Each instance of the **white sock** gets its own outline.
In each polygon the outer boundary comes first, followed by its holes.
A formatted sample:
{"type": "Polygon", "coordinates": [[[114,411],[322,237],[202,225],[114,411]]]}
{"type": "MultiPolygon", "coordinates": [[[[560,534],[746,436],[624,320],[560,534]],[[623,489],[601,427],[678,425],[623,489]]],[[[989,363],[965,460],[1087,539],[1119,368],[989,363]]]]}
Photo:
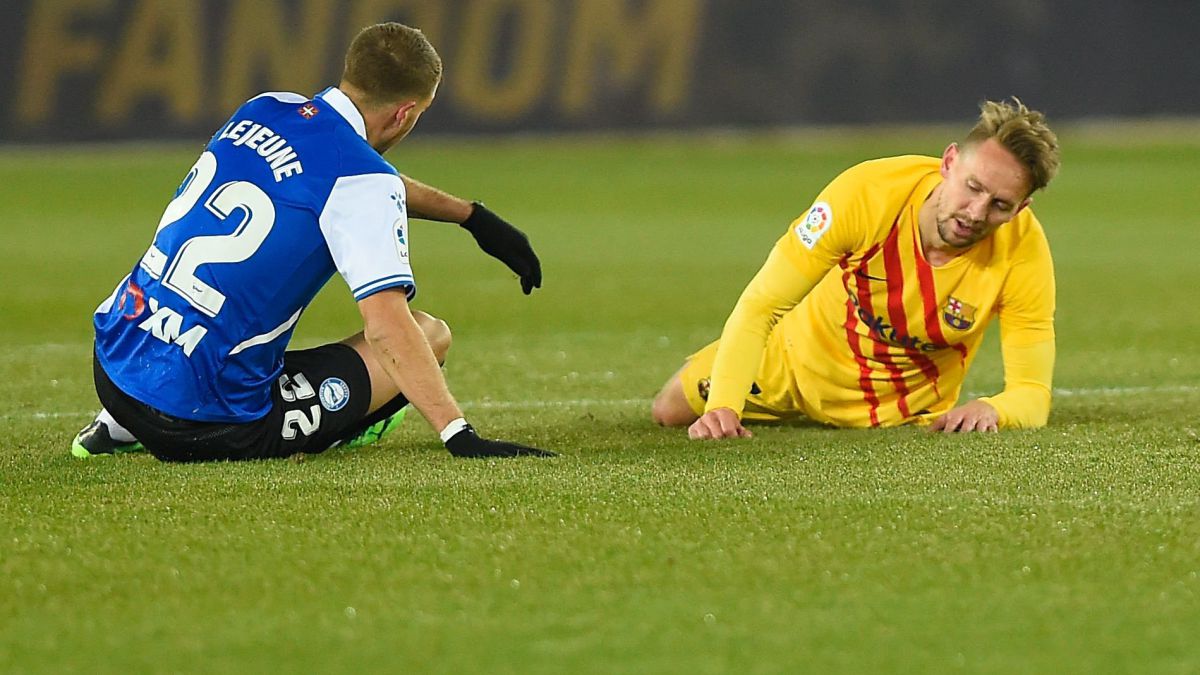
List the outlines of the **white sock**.
{"type": "Polygon", "coordinates": [[[136,441],[136,438],[116,421],[107,410],[102,408],[95,418],[105,424],[112,439],[119,443],[131,443],[136,441]]]}

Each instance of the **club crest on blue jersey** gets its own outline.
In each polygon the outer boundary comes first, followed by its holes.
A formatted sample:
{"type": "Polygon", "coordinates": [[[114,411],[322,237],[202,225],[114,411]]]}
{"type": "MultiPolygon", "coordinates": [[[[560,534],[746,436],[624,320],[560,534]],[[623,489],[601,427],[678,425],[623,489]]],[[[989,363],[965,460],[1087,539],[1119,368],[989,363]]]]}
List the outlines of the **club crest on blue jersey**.
{"type": "Polygon", "coordinates": [[[311,103],[306,103],[298,108],[297,111],[300,115],[306,119],[313,119],[321,110],[311,103]]]}
{"type": "Polygon", "coordinates": [[[119,297],[117,308],[126,320],[132,320],[140,317],[145,309],[145,300],[144,291],[138,286],[130,280],[126,285],[119,297]]]}
{"type": "Polygon", "coordinates": [[[343,408],[348,402],[350,398],[350,391],[348,386],[342,379],[335,377],[331,377],[324,380],[321,384],[318,391],[318,396],[322,407],[331,412],[337,411],[343,408]]]}
{"type": "Polygon", "coordinates": [[[975,321],[975,316],[976,308],[963,302],[960,300],[951,296],[943,307],[943,320],[952,328],[959,330],[967,330],[972,327],[975,321]]]}

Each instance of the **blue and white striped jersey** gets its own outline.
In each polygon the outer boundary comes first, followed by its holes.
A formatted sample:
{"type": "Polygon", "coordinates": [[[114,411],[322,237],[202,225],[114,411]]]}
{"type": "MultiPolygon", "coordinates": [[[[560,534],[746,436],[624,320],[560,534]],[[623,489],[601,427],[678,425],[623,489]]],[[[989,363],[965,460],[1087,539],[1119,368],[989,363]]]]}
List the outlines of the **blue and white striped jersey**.
{"type": "Polygon", "coordinates": [[[336,270],[343,276],[357,301],[386,288],[403,287],[411,299],[416,289],[409,261],[405,189],[397,170],[367,143],[364,119],[344,92],[331,87],[312,99],[290,93],[265,93],[243,104],[211,140],[165,210],[149,250],[94,314],[96,353],[106,373],[123,392],[171,416],[198,421],[243,422],[261,418],[270,408],[270,387],[281,373],[284,351],[301,313],[336,270]]]}

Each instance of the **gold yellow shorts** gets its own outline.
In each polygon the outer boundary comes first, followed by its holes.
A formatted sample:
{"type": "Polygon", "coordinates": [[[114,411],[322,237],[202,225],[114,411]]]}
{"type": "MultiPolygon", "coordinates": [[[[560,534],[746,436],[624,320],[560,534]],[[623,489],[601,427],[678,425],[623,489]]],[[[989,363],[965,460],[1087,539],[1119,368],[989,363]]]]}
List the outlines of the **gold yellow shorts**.
{"type": "MultiPolygon", "coordinates": [[[[764,422],[776,422],[788,420],[804,415],[804,404],[794,378],[788,367],[788,362],[781,330],[772,331],[768,338],[760,366],[751,389],[748,393],[742,419],[764,422]]],[[[720,340],[713,342],[690,356],[680,376],[683,391],[691,409],[698,415],[703,413],[708,395],[712,368],[720,340]]]]}

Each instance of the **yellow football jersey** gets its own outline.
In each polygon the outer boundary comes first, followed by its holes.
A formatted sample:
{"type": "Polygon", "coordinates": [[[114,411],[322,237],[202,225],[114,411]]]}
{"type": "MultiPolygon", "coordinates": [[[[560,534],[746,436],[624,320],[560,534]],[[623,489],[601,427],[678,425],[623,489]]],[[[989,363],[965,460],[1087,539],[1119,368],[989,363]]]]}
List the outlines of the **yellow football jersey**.
{"type": "Polygon", "coordinates": [[[1006,392],[986,400],[999,410],[1002,426],[1040,426],[1048,413],[1053,354],[1054,277],[1049,248],[1040,223],[1027,207],[987,238],[944,265],[933,267],[924,258],[917,219],[922,204],[942,179],[937,157],[905,156],[864,162],[844,172],[825,188],[808,211],[791,224],[727,321],[716,356],[706,410],[727,406],[740,413],[769,330],[782,331],[788,368],[803,399],[801,412],[817,420],[841,426],[888,426],[925,419],[953,408],[990,319],[999,316],[1006,377],[1006,392]]]}

